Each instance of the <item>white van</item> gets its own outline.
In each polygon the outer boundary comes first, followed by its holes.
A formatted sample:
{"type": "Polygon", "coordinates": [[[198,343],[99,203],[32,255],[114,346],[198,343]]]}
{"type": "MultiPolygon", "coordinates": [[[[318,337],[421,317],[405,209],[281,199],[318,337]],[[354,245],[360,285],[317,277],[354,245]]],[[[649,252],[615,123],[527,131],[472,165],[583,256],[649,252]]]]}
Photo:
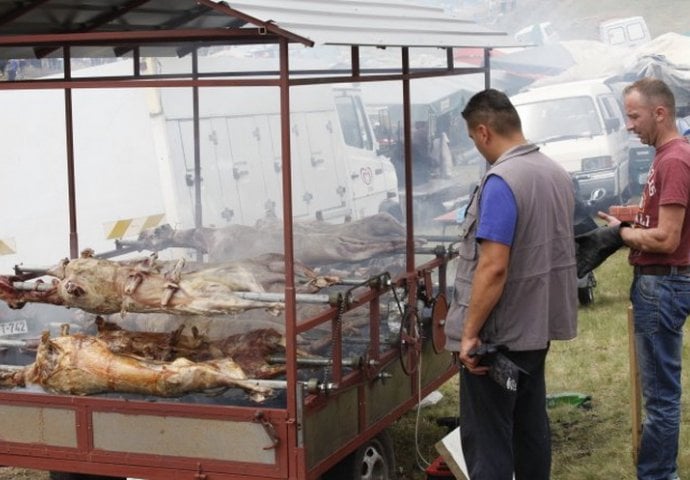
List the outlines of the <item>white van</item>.
{"type": "MultiPolygon", "coordinates": [[[[394,167],[388,158],[377,154],[378,147],[357,89],[326,86],[292,89],[291,140],[293,175],[293,213],[295,219],[322,220],[336,223],[375,214],[392,200],[397,202],[397,179],[394,167]]],[[[200,122],[200,145],[203,183],[202,196],[204,224],[217,227],[233,224],[252,225],[260,219],[282,216],[282,188],[279,94],[278,89],[260,88],[206,89],[203,93],[203,106],[200,122]]],[[[175,190],[174,198],[183,199],[192,196],[193,186],[188,176],[193,174],[193,122],[186,97],[189,93],[176,89],[167,89],[160,92],[166,124],[170,166],[178,173],[171,184],[175,190]]],[[[187,203],[185,208],[179,212],[181,223],[193,226],[193,204],[187,203]]]]}
{"type": "Polygon", "coordinates": [[[643,44],[651,40],[650,32],[645,20],[642,16],[633,16],[631,17],[613,19],[600,23],[599,29],[601,41],[607,44],[616,46],[633,47],[643,44]]]}
{"type": "Polygon", "coordinates": [[[511,99],[521,117],[524,132],[527,138],[539,146],[543,152],[564,166],[578,182],[580,196],[587,199],[595,189],[604,189],[607,197],[619,201],[630,196],[628,138],[623,113],[613,91],[601,80],[587,80],[559,84],[530,89],[514,95],[511,99]]]}

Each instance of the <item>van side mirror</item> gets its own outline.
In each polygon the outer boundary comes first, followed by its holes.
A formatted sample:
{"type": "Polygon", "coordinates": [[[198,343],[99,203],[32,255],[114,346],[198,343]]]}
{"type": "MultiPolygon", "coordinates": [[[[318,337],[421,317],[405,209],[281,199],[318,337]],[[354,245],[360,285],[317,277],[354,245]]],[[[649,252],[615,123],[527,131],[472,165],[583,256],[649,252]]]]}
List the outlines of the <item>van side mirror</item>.
{"type": "Polygon", "coordinates": [[[611,132],[619,129],[621,124],[620,120],[618,118],[612,117],[610,118],[606,118],[605,121],[605,128],[607,132],[611,132]]]}

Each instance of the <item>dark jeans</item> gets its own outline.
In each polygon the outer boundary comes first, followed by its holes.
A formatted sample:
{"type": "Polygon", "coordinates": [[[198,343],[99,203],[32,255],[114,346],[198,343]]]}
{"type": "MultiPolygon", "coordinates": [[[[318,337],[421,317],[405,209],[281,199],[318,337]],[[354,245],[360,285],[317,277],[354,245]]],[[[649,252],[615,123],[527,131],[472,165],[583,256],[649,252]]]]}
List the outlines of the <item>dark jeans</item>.
{"type": "Polygon", "coordinates": [[[677,460],[681,412],[681,369],[683,342],[683,327],[690,310],[690,275],[674,274],[664,276],[636,275],[631,286],[631,299],[633,306],[635,338],[645,412],[640,449],[638,456],[637,475],[639,480],[665,480],[677,478],[677,460]]]}
{"type": "Polygon", "coordinates": [[[463,369],[460,373],[460,427],[463,452],[471,480],[511,480],[515,474],[515,480],[546,480],[550,478],[551,458],[551,446],[549,422],[546,409],[546,393],[544,373],[545,361],[548,349],[536,351],[505,352],[509,358],[527,372],[520,374],[517,391],[509,391],[498,385],[488,376],[474,375],[463,369]]]}

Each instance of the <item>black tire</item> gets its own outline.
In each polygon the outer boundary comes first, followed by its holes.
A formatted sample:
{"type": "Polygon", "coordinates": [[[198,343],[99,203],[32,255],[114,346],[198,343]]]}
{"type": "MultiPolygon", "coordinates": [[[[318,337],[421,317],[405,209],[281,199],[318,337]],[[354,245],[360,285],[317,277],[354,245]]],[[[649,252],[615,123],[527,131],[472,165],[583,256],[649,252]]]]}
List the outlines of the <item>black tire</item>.
{"type": "Polygon", "coordinates": [[[50,480],[126,480],[126,477],[115,477],[99,475],[82,474],[76,473],[60,472],[50,471],[49,476],[50,480]]]}
{"type": "Polygon", "coordinates": [[[583,306],[588,306],[594,302],[594,288],[590,286],[586,287],[578,288],[578,296],[579,304],[583,306]]]}
{"type": "Polygon", "coordinates": [[[387,431],[384,431],[364,444],[321,477],[321,480],[389,480],[395,478],[395,458],[393,444],[390,435],[387,431]]]}

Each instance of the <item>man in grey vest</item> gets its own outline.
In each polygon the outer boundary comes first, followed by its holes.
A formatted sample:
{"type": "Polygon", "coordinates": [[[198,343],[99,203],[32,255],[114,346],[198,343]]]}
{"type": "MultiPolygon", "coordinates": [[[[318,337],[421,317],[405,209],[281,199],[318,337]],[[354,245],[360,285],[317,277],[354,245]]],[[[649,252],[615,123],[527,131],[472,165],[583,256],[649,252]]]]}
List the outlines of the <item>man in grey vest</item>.
{"type": "Polygon", "coordinates": [[[447,349],[455,353],[460,364],[460,424],[462,447],[471,480],[530,480],[549,479],[551,465],[550,428],[546,410],[545,361],[551,340],[569,340],[576,336],[577,282],[573,228],[574,198],[572,179],[567,172],[525,139],[518,114],[506,95],[492,88],[473,95],[462,113],[475,146],[490,165],[471,200],[462,225],[455,289],[446,324],[447,349]]]}

